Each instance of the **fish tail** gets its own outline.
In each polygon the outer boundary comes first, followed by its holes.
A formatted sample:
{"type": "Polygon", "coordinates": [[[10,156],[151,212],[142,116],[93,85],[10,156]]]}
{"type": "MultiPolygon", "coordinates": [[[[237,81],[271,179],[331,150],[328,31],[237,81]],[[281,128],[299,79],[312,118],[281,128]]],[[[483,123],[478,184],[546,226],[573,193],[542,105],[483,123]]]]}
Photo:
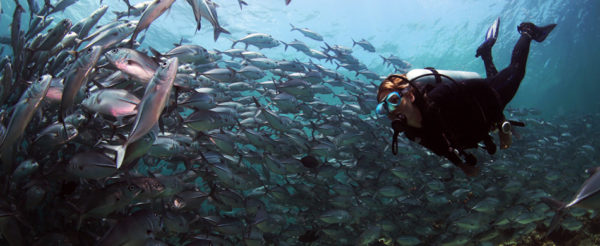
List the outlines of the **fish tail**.
{"type": "Polygon", "coordinates": [[[288,44],[283,41],[279,41],[283,44],[284,44],[284,51],[287,51],[288,45],[288,44]]]}
{"type": "Polygon", "coordinates": [[[151,47],[149,47],[151,53],[155,56],[155,60],[160,60],[161,57],[163,57],[163,54],[162,54],[158,51],[155,49],[151,47]]]}
{"type": "Polygon", "coordinates": [[[113,150],[116,152],[116,168],[119,169],[123,164],[124,158],[126,151],[127,147],[127,143],[126,143],[122,145],[103,145],[103,147],[113,150]]]}
{"type": "Polygon", "coordinates": [[[219,37],[221,33],[231,34],[230,33],[230,32],[223,28],[219,26],[215,28],[214,29],[214,41],[216,41],[219,37]]]}
{"type": "Polygon", "coordinates": [[[247,6],[248,5],[245,1],[241,0],[238,1],[240,8],[241,11],[244,4],[245,5],[247,6]]]}
{"type": "Polygon", "coordinates": [[[297,30],[297,29],[294,25],[290,23],[291,27],[292,27],[291,31],[297,30]]]}
{"type": "Polygon", "coordinates": [[[544,197],[540,199],[555,211],[555,214],[551,221],[549,228],[544,237],[548,237],[556,228],[558,228],[564,217],[566,213],[566,204],[560,201],[548,197],[544,197]]]}
{"type": "Polygon", "coordinates": [[[353,47],[357,44],[356,42],[352,37],[353,44],[352,48],[353,47]]]}

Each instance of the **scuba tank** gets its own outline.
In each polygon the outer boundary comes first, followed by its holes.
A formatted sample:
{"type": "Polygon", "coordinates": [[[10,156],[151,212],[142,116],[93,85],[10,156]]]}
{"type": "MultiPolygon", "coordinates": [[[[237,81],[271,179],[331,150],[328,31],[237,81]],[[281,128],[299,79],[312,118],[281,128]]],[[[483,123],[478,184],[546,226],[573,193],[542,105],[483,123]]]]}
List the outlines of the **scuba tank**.
{"type": "Polygon", "coordinates": [[[409,71],[406,75],[407,79],[412,82],[416,82],[422,84],[434,84],[438,82],[438,78],[440,79],[439,82],[443,82],[447,83],[455,81],[470,79],[477,79],[482,77],[478,73],[474,72],[464,71],[442,70],[438,70],[430,68],[426,68],[424,69],[414,69],[409,71]]]}

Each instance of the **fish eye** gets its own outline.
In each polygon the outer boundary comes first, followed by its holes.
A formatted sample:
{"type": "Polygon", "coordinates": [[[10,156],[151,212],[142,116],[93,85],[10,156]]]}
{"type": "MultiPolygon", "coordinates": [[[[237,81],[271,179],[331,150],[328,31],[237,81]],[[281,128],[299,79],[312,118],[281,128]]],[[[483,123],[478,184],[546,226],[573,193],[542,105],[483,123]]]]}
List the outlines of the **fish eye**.
{"type": "Polygon", "coordinates": [[[131,191],[135,190],[135,186],[133,185],[129,185],[128,190],[131,191]]]}

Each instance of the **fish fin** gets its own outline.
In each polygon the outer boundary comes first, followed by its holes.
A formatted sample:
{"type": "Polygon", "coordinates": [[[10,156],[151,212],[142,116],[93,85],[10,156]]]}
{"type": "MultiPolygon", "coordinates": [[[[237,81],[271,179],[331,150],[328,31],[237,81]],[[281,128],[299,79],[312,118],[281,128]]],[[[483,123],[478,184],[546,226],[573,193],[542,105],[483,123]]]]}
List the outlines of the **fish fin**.
{"type": "Polygon", "coordinates": [[[162,118],[159,118],[158,123],[160,131],[164,134],[165,132],[164,126],[164,122],[163,122],[162,118]]]}
{"type": "Polygon", "coordinates": [[[219,26],[215,28],[214,29],[214,41],[218,41],[217,40],[219,37],[221,33],[231,34],[230,33],[230,32],[220,26],[219,26]]]}
{"type": "Polygon", "coordinates": [[[245,5],[247,6],[248,5],[245,1],[241,0],[238,0],[239,6],[240,6],[240,10],[242,10],[242,6],[245,5]]]}
{"type": "Polygon", "coordinates": [[[542,196],[541,201],[548,205],[551,209],[555,210],[555,214],[551,222],[548,230],[545,235],[545,237],[546,237],[554,231],[560,224],[560,223],[564,217],[566,209],[566,204],[563,202],[554,199],[549,197],[543,197],[542,196]]]}
{"type": "Polygon", "coordinates": [[[73,56],[75,60],[78,58],[79,53],[77,51],[73,50],[69,50],[68,52],[67,50],[67,53],[73,56]]]}
{"type": "Polygon", "coordinates": [[[126,143],[122,145],[103,145],[103,147],[110,149],[116,152],[116,168],[118,169],[122,166],[127,147],[127,143],[126,143]]]}
{"type": "Polygon", "coordinates": [[[262,108],[262,107],[257,98],[253,96],[252,97],[252,98],[254,102],[258,108],[262,108]]]}
{"type": "Polygon", "coordinates": [[[149,47],[150,51],[153,55],[154,56],[154,60],[158,60],[156,59],[160,60],[161,57],[163,57],[163,54],[162,54],[158,51],[155,49],[151,47],[149,47]]]}

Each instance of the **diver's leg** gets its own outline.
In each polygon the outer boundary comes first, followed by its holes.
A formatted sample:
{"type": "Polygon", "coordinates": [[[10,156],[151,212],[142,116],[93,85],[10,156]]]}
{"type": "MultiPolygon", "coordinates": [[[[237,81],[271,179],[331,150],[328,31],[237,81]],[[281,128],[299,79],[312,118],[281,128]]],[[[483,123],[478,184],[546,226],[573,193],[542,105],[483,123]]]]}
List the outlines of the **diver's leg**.
{"type": "Polygon", "coordinates": [[[501,71],[491,79],[491,86],[499,93],[503,106],[505,106],[510,102],[516,93],[525,74],[525,70],[529,51],[530,44],[532,39],[538,42],[542,42],[554,27],[557,24],[553,24],[542,27],[538,27],[531,23],[521,23],[518,28],[521,35],[514,48],[512,53],[511,62],[509,66],[501,71]]]}
{"type": "Polygon", "coordinates": [[[490,78],[496,75],[498,72],[493,62],[491,50],[497,39],[499,28],[500,19],[498,17],[487,30],[485,40],[478,48],[475,56],[477,57],[481,56],[484,63],[487,78],[490,78]]]}
{"type": "Polygon", "coordinates": [[[492,54],[491,52],[491,48],[487,51],[485,51],[480,54],[482,59],[484,63],[486,73],[486,77],[489,78],[490,78],[498,74],[498,72],[493,62],[492,54]]]}

